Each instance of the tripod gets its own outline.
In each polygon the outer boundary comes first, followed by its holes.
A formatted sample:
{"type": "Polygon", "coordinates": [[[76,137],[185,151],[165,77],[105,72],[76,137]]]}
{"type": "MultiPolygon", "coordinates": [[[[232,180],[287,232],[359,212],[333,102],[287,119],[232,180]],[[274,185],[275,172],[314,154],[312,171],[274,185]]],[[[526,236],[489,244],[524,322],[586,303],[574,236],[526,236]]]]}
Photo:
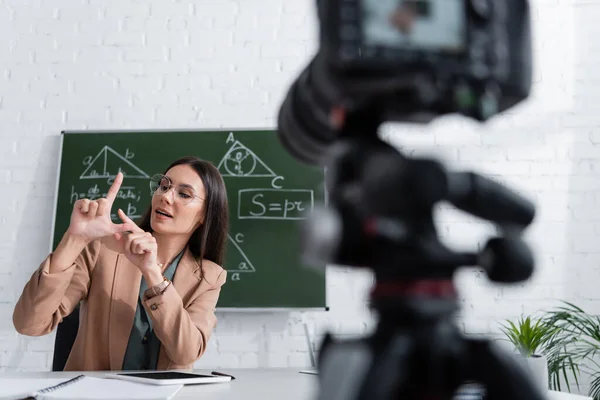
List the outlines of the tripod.
{"type": "Polygon", "coordinates": [[[320,385],[319,400],[364,399],[440,400],[451,399],[459,387],[466,382],[476,382],[483,386],[487,400],[541,400],[545,397],[522,366],[486,339],[465,338],[453,322],[453,315],[458,309],[457,293],[452,278],[458,267],[472,266],[484,269],[491,280],[506,283],[524,281],[533,272],[533,259],[528,248],[520,238],[520,232],[533,221],[534,209],[532,204],[497,183],[471,172],[448,172],[436,160],[407,158],[377,137],[378,118],[365,114],[350,117],[332,149],[326,181],[330,195],[330,206],[311,218],[304,233],[305,256],[308,262],[325,259],[340,264],[373,269],[376,281],[371,293],[371,305],[380,316],[373,336],[351,340],[336,340],[328,333],[320,347],[318,364],[320,385]],[[454,252],[439,241],[432,215],[434,204],[445,200],[471,214],[494,222],[506,236],[491,238],[481,253],[454,252]],[[324,231],[338,232],[329,242],[322,236],[324,231]]]}

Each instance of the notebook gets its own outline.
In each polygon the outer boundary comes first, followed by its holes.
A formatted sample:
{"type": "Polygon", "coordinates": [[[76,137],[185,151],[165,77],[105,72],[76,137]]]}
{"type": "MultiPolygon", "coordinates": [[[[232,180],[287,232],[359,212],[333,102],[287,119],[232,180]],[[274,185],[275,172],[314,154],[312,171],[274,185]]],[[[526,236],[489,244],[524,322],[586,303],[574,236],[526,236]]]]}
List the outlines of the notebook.
{"type": "Polygon", "coordinates": [[[160,386],[160,387],[133,382],[99,378],[84,375],[80,375],[72,379],[60,379],[0,378],[0,400],[20,400],[28,398],[39,400],[158,400],[170,400],[180,391],[183,385],[160,386]]]}

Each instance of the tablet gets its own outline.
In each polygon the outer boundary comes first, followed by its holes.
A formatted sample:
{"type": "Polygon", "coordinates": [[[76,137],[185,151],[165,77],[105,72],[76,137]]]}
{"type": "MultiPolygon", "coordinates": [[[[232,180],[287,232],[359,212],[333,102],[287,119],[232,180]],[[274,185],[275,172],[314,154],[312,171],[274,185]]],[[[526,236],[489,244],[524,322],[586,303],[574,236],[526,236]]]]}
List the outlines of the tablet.
{"type": "Polygon", "coordinates": [[[118,379],[155,385],[178,385],[201,384],[224,382],[230,381],[232,376],[208,375],[174,371],[149,371],[147,372],[131,372],[113,373],[105,375],[107,378],[118,379]]]}

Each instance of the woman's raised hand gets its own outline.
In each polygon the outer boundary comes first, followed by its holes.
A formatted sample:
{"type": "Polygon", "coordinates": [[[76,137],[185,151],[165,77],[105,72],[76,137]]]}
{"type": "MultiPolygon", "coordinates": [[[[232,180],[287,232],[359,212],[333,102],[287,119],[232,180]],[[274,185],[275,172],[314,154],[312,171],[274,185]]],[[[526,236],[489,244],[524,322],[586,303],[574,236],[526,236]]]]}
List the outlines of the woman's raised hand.
{"type": "Polygon", "coordinates": [[[71,217],[68,233],[72,235],[83,239],[89,242],[102,237],[108,236],[127,231],[134,231],[137,226],[130,219],[127,223],[117,224],[113,223],[111,219],[111,210],[118,193],[123,180],[123,174],[119,172],[107,193],[106,198],[101,198],[96,200],[84,199],[79,199],[75,203],[71,217]]]}

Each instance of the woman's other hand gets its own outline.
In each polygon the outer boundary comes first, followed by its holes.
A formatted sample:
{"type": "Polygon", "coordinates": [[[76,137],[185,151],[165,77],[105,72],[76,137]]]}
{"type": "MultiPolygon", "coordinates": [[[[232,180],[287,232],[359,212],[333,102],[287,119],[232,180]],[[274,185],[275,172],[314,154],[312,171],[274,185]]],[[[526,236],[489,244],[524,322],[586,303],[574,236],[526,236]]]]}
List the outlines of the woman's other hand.
{"type": "Polygon", "coordinates": [[[117,233],[113,236],[118,240],[121,245],[121,251],[128,259],[132,263],[137,266],[145,277],[149,277],[152,275],[160,276],[162,272],[157,261],[157,244],[156,240],[151,233],[144,231],[140,228],[119,208],[118,214],[125,226],[134,226],[131,233],[117,233]]]}

